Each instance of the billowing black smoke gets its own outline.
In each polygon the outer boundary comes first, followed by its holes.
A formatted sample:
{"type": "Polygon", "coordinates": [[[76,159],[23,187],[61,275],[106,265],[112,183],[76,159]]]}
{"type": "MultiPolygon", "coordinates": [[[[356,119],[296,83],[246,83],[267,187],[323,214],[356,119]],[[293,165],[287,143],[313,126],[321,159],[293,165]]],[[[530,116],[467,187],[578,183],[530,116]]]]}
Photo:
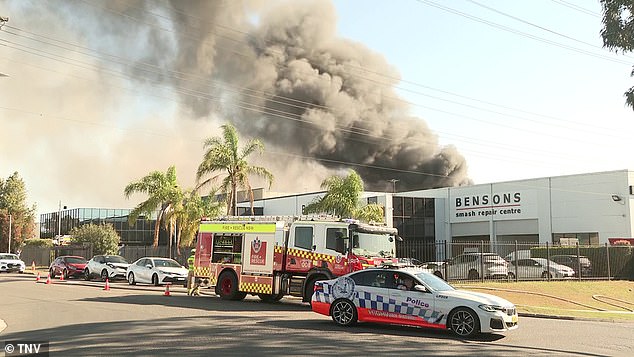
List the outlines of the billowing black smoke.
{"type": "Polygon", "coordinates": [[[226,1],[173,1],[161,2],[123,1],[97,3],[112,10],[105,16],[103,10],[94,15],[99,24],[99,32],[119,41],[134,33],[143,43],[141,52],[136,52],[135,64],[129,72],[141,83],[158,81],[169,84],[180,95],[180,103],[187,108],[193,117],[205,118],[215,114],[232,121],[243,135],[260,138],[268,149],[314,160],[331,169],[352,168],[360,174],[369,190],[392,190],[390,179],[398,179],[397,190],[461,185],[468,182],[466,160],[452,147],[439,147],[437,139],[422,120],[411,116],[407,104],[400,100],[394,90],[399,74],[380,56],[363,45],[336,36],[336,17],[333,5],[325,1],[290,1],[271,8],[269,3],[226,1]]]}

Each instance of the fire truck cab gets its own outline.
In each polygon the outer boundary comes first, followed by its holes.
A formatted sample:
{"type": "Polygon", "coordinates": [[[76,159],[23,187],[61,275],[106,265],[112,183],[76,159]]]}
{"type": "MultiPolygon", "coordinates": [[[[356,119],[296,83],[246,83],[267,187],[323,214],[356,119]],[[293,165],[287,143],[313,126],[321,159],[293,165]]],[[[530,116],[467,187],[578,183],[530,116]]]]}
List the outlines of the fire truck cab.
{"type": "Polygon", "coordinates": [[[199,229],[195,259],[194,275],[200,281],[208,281],[211,286],[215,285],[216,294],[225,299],[240,300],[248,294],[257,295],[264,301],[276,301],[287,295],[302,297],[304,301],[310,301],[315,281],[328,279],[389,261],[396,262],[395,251],[396,229],[329,217],[312,216],[292,217],[230,217],[216,221],[202,220],[199,229]]]}

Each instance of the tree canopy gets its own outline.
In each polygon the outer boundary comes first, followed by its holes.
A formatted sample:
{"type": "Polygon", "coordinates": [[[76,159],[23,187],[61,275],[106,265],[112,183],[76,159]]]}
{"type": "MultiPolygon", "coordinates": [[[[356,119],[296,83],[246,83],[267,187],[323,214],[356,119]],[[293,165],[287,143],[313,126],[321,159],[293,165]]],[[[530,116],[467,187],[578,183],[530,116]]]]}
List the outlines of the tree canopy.
{"type": "Polygon", "coordinates": [[[11,221],[11,250],[14,251],[18,250],[25,240],[34,237],[36,233],[35,214],[36,209],[35,205],[29,208],[26,202],[27,195],[26,186],[24,182],[17,172],[15,172],[5,180],[0,178],[0,251],[7,251],[9,242],[9,221],[11,221]]]}
{"type": "Polygon", "coordinates": [[[261,141],[257,139],[250,139],[244,147],[240,149],[238,133],[233,125],[225,124],[221,126],[223,130],[223,137],[213,137],[206,139],[204,145],[205,151],[203,159],[198,168],[196,178],[199,183],[197,189],[204,187],[219,179],[222,175],[227,175],[221,180],[220,190],[226,194],[227,214],[236,215],[238,210],[236,206],[238,189],[242,189],[248,192],[251,205],[251,212],[253,212],[253,193],[249,178],[250,174],[266,178],[270,188],[273,181],[273,174],[263,167],[250,165],[247,159],[252,154],[256,152],[262,153],[264,147],[261,141]],[[206,175],[213,175],[201,181],[206,175]]]}
{"type": "Polygon", "coordinates": [[[305,207],[305,213],[322,213],[333,214],[342,217],[359,219],[365,221],[383,222],[384,218],[383,206],[376,204],[360,205],[361,194],[364,190],[363,180],[354,170],[350,170],[349,174],[345,177],[335,175],[327,178],[322,182],[321,187],[328,191],[325,195],[315,200],[305,207]]]}
{"type": "Polygon", "coordinates": [[[111,224],[106,224],[98,225],[93,223],[73,228],[70,233],[72,243],[82,244],[86,243],[92,245],[93,253],[95,255],[114,255],[118,254],[119,249],[118,247],[120,238],[114,228],[111,224]]]}
{"type": "MultiPolygon", "coordinates": [[[[185,193],[181,211],[177,212],[178,240],[177,244],[180,246],[189,246],[194,240],[199,227],[201,218],[204,217],[217,217],[221,215],[221,211],[225,208],[221,204],[212,198],[216,195],[212,194],[203,199],[195,190],[188,190],[185,193]]],[[[214,188],[211,193],[215,192],[214,188]]]]}
{"type": "Polygon", "coordinates": [[[158,171],[154,171],[139,180],[129,183],[124,190],[125,197],[128,198],[134,193],[142,193],[147,195],[147,199],[136,206],[130,213],[128,217],[128,223],[133,226],[140,215],[151,217],[158,211],[154,232],[154,240],[153,245],[158,247],[159,232],[161,223],[167,226],[170,223],[170,233],[172,230],[173,218],[176,219],[175,212],[182,210],[183,192],[178,184],[175,166],[171,166],[165,173],[158,171]]]}
{"type": "MultiPolygon", "coordinates": [[[[601,31],[604,47],[612,51],[626,53],[634,50],[634,1],[630,0],[601,0],[601,4],[603,8],[603,20],[602,18],[603,27],[601,31]]],[[[626,100],[626,104],[634,109],[634,85],[624,93],[626,100]]],[[[630,75],[634,76],[634,69],[630,75]]]]}

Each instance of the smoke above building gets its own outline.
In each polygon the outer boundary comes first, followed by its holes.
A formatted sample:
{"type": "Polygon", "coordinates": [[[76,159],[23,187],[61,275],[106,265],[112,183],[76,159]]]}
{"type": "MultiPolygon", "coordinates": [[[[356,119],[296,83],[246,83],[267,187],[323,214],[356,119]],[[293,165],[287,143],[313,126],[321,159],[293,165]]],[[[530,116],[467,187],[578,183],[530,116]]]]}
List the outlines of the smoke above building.
{"type": "MultiPolygon", "coordinates": [[[[55,21],[56,25],[71,33],[97,56],[95,60],[104,77],[113,71],[120,73],[140,91],[168,88],[177,98],[179,110],[186,114],[182,121],[224,120],[234,123],[243,138],[260,138],[265,144],[267,161],[276,177],[279,191],[297,190],[307,183],[298,181],[320,182],[328,175],[354,168],[363,179],[367,190],[392,190],[390,179],[398,180],[397,190],[463,185],[470,182],[464,157],[452,146],[440,147],[437,137],[421,118],[412,116],[410,106],[395,92],[401,76],[382,56],[362,44],[337,36],[337,18],[334,7],[329,1],[152,1],[122,0],[105,2],[89,0],[80,2],[32,2],[40,11],[25,11],[35,21],[55,21]],[[290,187],[283,187],[285,177],[290,187]]],[[[199,162],[203,155],[201,150],[188,156],[199,162]]],[[[17,8],[25,6],[23,1],[11,3],[17,8]]],[[[167,165],[151,169],[165,170],[167,165]]]]}

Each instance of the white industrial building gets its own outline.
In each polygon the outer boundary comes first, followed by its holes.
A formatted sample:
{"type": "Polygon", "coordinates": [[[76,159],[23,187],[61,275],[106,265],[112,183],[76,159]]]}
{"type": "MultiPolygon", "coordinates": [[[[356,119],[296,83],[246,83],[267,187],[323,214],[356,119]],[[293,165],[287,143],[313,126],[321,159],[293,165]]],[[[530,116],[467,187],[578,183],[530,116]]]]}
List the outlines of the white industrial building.
{"type": "MultiPolygon", "coordinates": [[[[363,201],[385,205],[387,224],[396,227],[404,238],[425,241],[446,241],[450,242],[487,241],[492,244],[517,242],[530,243],[559,243],[570,240],[583,244],[603,244],[618,238],[631,238],[633,229],[632,199],[633,195],[634,173],[627,170],[613,171],[531,179],[466,186],[393,193],[365,192],[363,201]]],[[[301,215],[303,207],[325,192],[312,193],[255,200],[256,214],[273,215],[301,215]]],[[[249,207],[249,202],[240,202],[241,207],[249,207]]]]}

